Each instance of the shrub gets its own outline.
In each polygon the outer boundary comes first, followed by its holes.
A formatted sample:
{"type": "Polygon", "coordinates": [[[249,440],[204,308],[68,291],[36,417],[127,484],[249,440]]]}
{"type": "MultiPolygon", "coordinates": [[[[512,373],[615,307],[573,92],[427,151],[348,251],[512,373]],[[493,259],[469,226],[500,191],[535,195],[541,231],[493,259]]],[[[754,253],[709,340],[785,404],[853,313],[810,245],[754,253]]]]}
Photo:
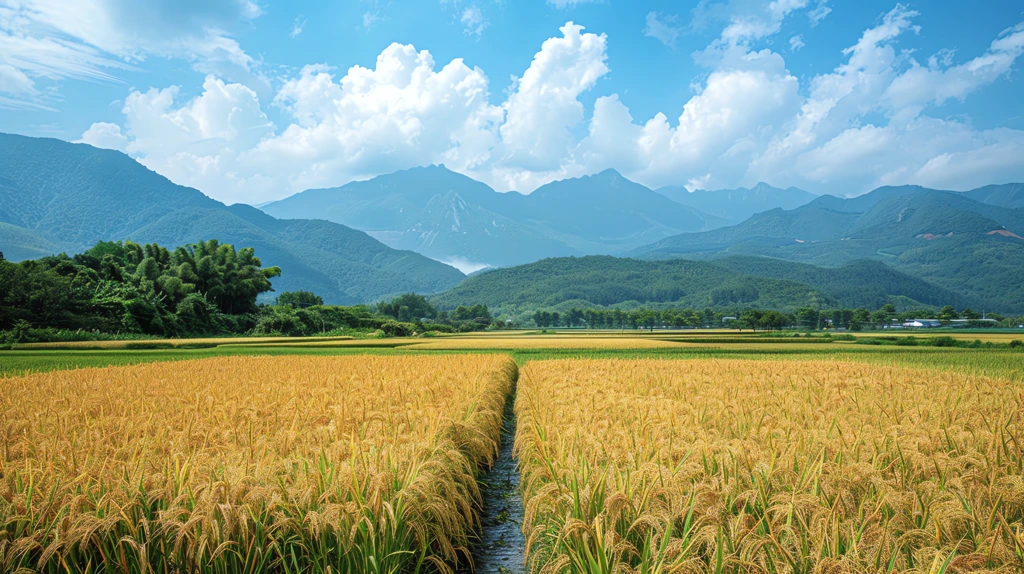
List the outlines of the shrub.
{"type": "Polygon", "coordinates": [[[410,336],[415,333],[415,326],[411,323],[404,323],[396,321],[385,321],[380,327],[382,334],[387,337],[405,337],[410,336]]]}
{"type": "Polygon", "coordinates": [[[1010,348],[1014,348],[1015,349],[1019,348],[1024,347],[1024,343],[1020,340],[1014,340],[1009,343],[1010,348]]]}

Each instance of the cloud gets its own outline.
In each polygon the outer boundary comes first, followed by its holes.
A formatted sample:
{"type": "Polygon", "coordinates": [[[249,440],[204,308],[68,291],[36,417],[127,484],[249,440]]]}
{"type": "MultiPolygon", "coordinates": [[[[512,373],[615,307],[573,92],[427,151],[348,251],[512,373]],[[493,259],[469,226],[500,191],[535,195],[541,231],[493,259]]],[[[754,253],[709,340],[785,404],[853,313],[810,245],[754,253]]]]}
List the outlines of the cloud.
{"type": "MultiPolygon", "coordinates": [[[[578,97],[595,86],[599,78],[608,73],[606,49],[607,36],[583,32],[584,28],[569,21],[560,30],[563,36],[547,39],[522,77],[515,79],[515,86],[504,105],[505,121],[500,128],[501,141],[494,153],[503,167],[515,168],[520,177],[532,172],[544,172],[558,170],[573,147],[573,136],[570,130],[584,120],[584,108],[578,97]]],[[[519,187],[525,180],[506,175],[506,185],[519,187]]]]}
{"type": "Polygon", "coordinates": [[[60,0],[7,0],[0,4],[0,68],[5,78],[13,77],[12,68],[18,72],[19,95],[24,98],[38,96],[36,83],[41,80],[80,79],[117,82],[119,71],[132,70],[149,56],[184,58],[197,69],[248,83],[266,83],[254,70],[256,62],[229,36],[229,31],[259,16],[262,9],[248,0],[214,0],[184,5],[173,0],[138,2],[131,0],[82,0],[70,3],[60,0]]]}
{"type": "Polygon", "coordinates": [[[891,112],[906,117],[915,117],[929,104],[940,105],[951,99],[962,100],[979,88],[989,84],[1010,71],[1014,62],[1024,53],[1024,22],[1001,33],[984,54],[959,65],[952,66],[953,52],[946,49],[932,57],[926,67],[913,60],[910,68],[897,77],[887,88],[883,97],[891,112]]]}
{"type": "Polygon", "coordinates": [[[778,32],[784,19],[792,12],[807,6],[809,0],[775,0],[757,9],[737,10],[731,14],[729,23],[721,34],[720,42],[729,45],[740,45],[772,35],[778,32]]]}
{"type": "Polygon", "coordinates": [[[652,11],[647,14],[646,19],[646,26],[643,31],[645,36],[654,38],[660,41],[667,46],[674,48],[676,42],[682,31],[681,27],[676,25],[678,18],[673,15],[667,15],[663,16],[656,12],[652,11]]]}
{"type": "Polygon", "coordinates": [[[10,65],[5,64],[0,66],[0,92],[3,92],[16,95],[36,95],[38,92],[33,81],[21,70],[10,65]]]}
{"type": "Polygon", "coordinates": [[[791,51],[798,51],[803,48],[806,44],[803,40],[801,35],[797,35],[790,38],[789,43],[791,51]]]}
{"type": "Polygon", "coordinates": [[[922,117],[924,110],[952,98],[961,98],[1006,74],[1022,51],[1022,25],[1002,32],[984,54],[959,66],[953,66],[947,50],[932,58],[927,69],[910,59],[908,70],[906,58],[898,55],[894,45],[902,35],[920,31],[914,23],[917,12],[898,4],[878,25],[865,31],[856,44],[843,51],[847,59],[832,72],[813,77],[810,90],[799,115],[750,166],[747,179],[770,177],[808,186],[822,186],[842,193],[866,191],[878,185],[914,183],[961,190],[995,181],[997,173],[1014,180],[1024,178],[1024,166],[1010,158],[1024,140],[1024,132],[1013,130],[976,131],[966,122],[922,117]],[[888,124],[864,121],[880,112],[889,118],[888,124]],[[989,150],[988,169],[981,169],[980,150],[989,150]]]}
{"type": "Polygon", "coordinates": [[[808,1],[771,2],[759,15],[759,24],[723,15],[721,35],[696,59],[709,68],[676,109],[637,119],[620,94],[598,93],[591,111],[582,103],[608,73],[609,38],[568,22],[540,46],[528,68],[495,103],[485,72],[458,59],[440,65],[429,52],[399,43],[386,47],[371,68],[354,66],[342,72],[323,64],[307,66],[284,81],[270,102],[261,102],[257,91],[210,74],[200,96],[183,102],[177,87],[132,92],[125,101],[121,125],[94,123],[80,141],[125,151],[176,182],[193,186],[224,200],[257,203],[313,187],[327,187],[419,165],[440,163],[504,190],[530,191],[546,182],[615,168],[647,186],[680,185],[709,188],[748,186],[760,181],[839,193],[866,191],[878,185],[914,183],[957,189],[1024,178],[1024,131],[1005,128],[977,130],[966,120],[933,118],[928,112],[950,99],[962,99],[1007,75],[1024,52],[1024,24],[1005,30],[980,54],[963,56],[944,49],[920,64],[899,44],[917,32],[917,12],[899,4],[867,29],[843,52],[833,70],[798,81],[781,54],[761,46],[781,30],[783,19],[810,9],[808,1]],[[269,121],[262,106],[277,107],[283,119],[279,128],[269,121]],[[736,24],[751,24],[744,32],[736,24]]]}
{"type": "Polygon", "coordinates": [[[589,161],[602,160],[626,173],[632,178],[655,187],[686,182],[699,175],[708,183],[725,184],[726,180],[706,174],[709,169],[718,173],[743,172],[758,151],[766,145],[772,133],[783,125],[800,108],[799,81],[786,71],[779,56],[770,52],[748,53],[747,59],[735,67],[716,70],[709,75],[700,92],[686,103],[675,127],[671,126],[666,116],[660,113],[642,125],[633,124],[627,109],[616,98],[600,101],[590,125],[590,132],[580,145],[589,161]]]}
{"type": "Polygon", "coordinates": [[[376,23],[383,19],[380,17],[378,12],[372,12],[366,11],[362,16],[362,27],[368,30],[376,23]]]}
{"type": "MultiPolygon", "coordinates": [[[[503,116],[501,109],[488,103],[487,80],[483,73],[457,59],[438,69],[430,54],[407,45],[392,44],[379,55],[374,68],[352,67],[338,80],[329,66],[308,66],[282,85],[273,101],[292,122],[278,131],[261,108],[257,94],[249,88],[208,76],[199,97],[180,103],[178,88],[131,92],[124,105],[124,133],[130,141],[123,149],[151,168],[181,184],[199,188],[223,200],[257,202],[309,187],[324,187],[417,165],[444,163],[464,171],[487,160],[503,116]]],[[[114,130],[97,124],[82,139],[89,141],[114,130]]]]}
{"type": "Polygon", "coordinates": [[[464,26],[464,33],[468,35],[474,35],[479,38],[485,29],[489,26],[489,22],[484,16],[482,11],[477,6],[472,6],[464,9],[461,14],[460,21],[464,26]]]}
{"type": "Polygon", "coordinates": [[[120,151],[125,151],[128,144],[128,138],[122,133],[120,125],[103,122],[99,122],[91,125],[81,138],[73,143],[83,143],[91,145],[95,147],[120,151]]]}
{"type": "Polygon", "coordinates": [[[809,18],[811,27],[815,27],[829,15],[833,11],[827,4],[827,0],[820,0],[817,7],[807,13],[809,18]]]}
{"type": "Polygon", "coordinates": [[[301,14],[295,18],[292,28],[289,34],[290,38],[295,38],[302,34],[307,21],[301,14]]]}
{"type": "Polygon", "coordinates": [[[547,0],[548,4],[560,9],[567,8],[571,8],[583,4],[594,3],[602,0],[547,0]]]}
{"type": "Polygon", "coordinates": [[[912,22],[917,13],[899,5],[883,17],[882,23],[864,32],[856,44],[842,52],[848,59],[831,72],[813,77],[810,83],[810,94],[805,100],[799,113],[785,130],[777,134],[770,145],[751,166],[751,170],[766,175],[786,171],[791,164],[794,155],[834,137],[866,115],[875,110],[885,89],[896,76],[896,52],[890,43],[907,30],[915,30],[912,22]]]}

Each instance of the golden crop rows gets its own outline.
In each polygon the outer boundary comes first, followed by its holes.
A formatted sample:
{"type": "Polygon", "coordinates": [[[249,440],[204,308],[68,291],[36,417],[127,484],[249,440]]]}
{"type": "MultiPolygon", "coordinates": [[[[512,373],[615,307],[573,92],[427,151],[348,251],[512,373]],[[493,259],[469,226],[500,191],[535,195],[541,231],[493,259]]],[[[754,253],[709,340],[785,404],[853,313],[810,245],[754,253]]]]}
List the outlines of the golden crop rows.
{"type": "Polygon", "coordinates": [[[444,571],[466,554],[467,536],[477,520],[477,469],[495,456],[503,406],[515,375],[515,364],[503,357],[474,355],[425,357],[239,357],[48,373],[0,380],[0,572],[24,569],[54,572],[413,572],[430,566],[444,571]]]}
{"type": "Polygon", "coordinates": [[[526,508],[524,528],[534,570],[545,572],[950,572],[1019,571],[1024,565],[1024,438],[1022,427],[1024,388],[1003,380],[845,362],[702,360],[560,360],[529,363],[522,371],[516,405],[519,420],[516,441],[526,508]]]}
{"type": "Polygon", "coordinates": [[[491,350],[576,349],[582,350],[603,349],[625,350],[667,348],[682,348],[683,344],[655,339],[635,337],[591,337],[545,336],[532,337],[526,336],[504,338],[492,337],[475,339],[447,337],[411,345],[404,348],[415,350],[491,350]]]}
{"type": "MultiPolygon", "coordinates": [[[[211,337],[208,338],[158,339],[87,341],[32,343],[25,343],[17,345],[19,349],[34,350],[55,349],[60,350],[88,350],[101,349],[106,350],[154,347],[165,347],[170,348],[181,347],[235,345],[259,345],[289,343],[296,342],[296,337],[211,337]]],[[[352,336],[336,336],[332,337],[305,337],[300,340],[329,343],[354,340],[352,336]]]]}

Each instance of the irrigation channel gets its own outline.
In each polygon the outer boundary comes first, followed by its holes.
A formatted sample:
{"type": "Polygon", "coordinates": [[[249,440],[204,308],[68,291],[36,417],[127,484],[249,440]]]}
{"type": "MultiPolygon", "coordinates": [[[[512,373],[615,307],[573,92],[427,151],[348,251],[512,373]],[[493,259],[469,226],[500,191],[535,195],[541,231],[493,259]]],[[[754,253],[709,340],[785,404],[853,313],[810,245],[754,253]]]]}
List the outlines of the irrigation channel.
{"type": "Polygon", "coordinates": [[[520,480],[517,462],[513,457],[513,445],[516,427],[516,421],[514,409],[515,395],[514,389],[505,403],[499,453],[495,463],[482,480],[481,493],[483,501],[481,520],[482,530],[479,541],[472,548],[476,574],[521,574],[526,572],[524,561],[525,541],[522,531],[523,503],[519,488],[520,480]]]}

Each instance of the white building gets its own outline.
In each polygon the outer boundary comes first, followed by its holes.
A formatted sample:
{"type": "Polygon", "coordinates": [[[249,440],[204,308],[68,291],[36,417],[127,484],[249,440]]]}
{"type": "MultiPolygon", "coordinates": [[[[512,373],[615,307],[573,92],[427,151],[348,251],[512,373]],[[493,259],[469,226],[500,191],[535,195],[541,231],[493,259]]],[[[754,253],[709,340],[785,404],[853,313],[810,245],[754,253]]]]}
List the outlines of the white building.
{"type": "Polygon", "coordinates": [[[940,321],[931,319],[912,319],[914,320],[907,321],[903,323],[903,328],[936,328],[941,326],[940,321]]]}

